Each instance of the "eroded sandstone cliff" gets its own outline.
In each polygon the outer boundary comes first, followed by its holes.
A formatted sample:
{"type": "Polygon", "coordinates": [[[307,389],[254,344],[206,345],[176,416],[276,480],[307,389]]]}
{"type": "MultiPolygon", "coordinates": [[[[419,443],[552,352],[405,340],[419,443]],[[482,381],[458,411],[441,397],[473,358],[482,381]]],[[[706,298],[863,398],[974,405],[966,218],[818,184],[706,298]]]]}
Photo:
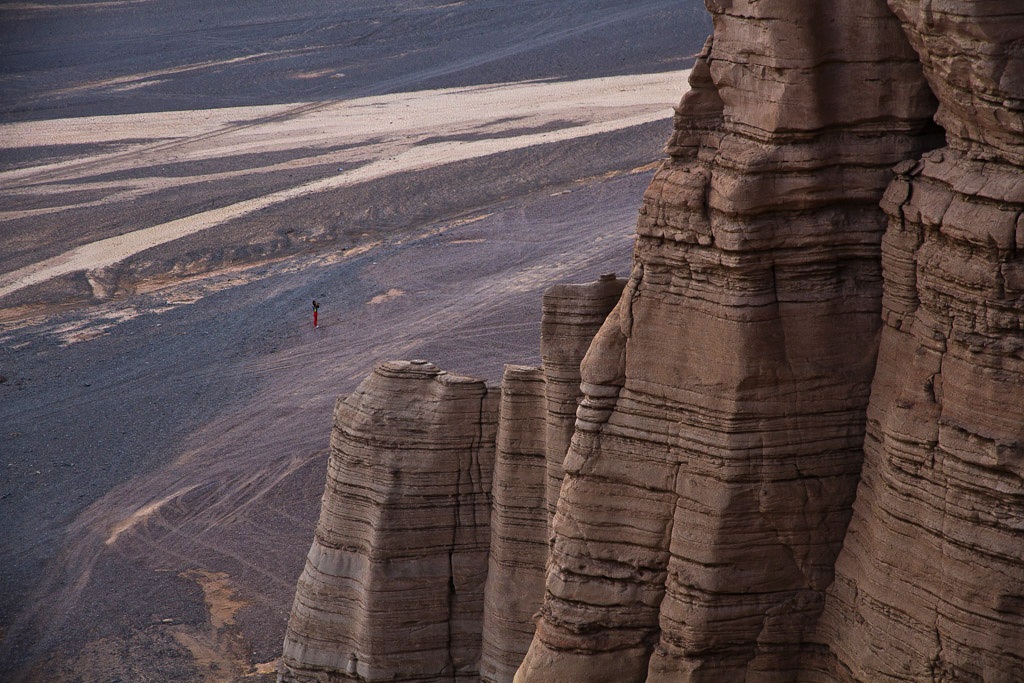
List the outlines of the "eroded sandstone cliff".
{"type": "MultiPolygon", "coordinates": [[[[716,28],[691,72],[691,89],[678,106],[667,158],[643,197],[630,279],[551,289],[544,301],[543,368],[508,367],[502,391],[493,488],[473,489],[475,505],[491,494],[489,575],[482,604],[474,580],[464,622],[481,628],[480,644],[466,645],[460,671],[471,678],[473,646],[480,649],[479,672],[487,683],[579,683],[974,681],[1015,682],[1024,668],[1024,9],[1011,0],[787,0],[706,0],[716,28]]],[[[338,680],[404,679],[413,657],[372,670],[347,655],[369,645],[325,625],[352,621],[371,631],[374,618],[413,630],[426,613],[368,614],[330,584],[315,561],[330,534],[367,516],[376,503],[349,498],[349,513],[336,513],[330,478],[320,527],[298,593],[283,662],[295,673],[300,662],[335,660],[338,680]]],[[[423,432],[413,396],[400,405],[411,426],[367,422],[367,441],[423,432]]],[[[432,661],[416,680],[454,680],[432,661]]],[[[430,541],[405,538],[428,559],[430,541]]],[[[363,576],[334,571],[342,586],[363,576]]]]}
{"type": "Polygon", "coordinates": [[[542,302],[541,352],[545,382],[546,418],[545,448],[547,464],[545,502],[548,512],[549,529],[559,495],[563,474],[563,462],[575,429],[578,405],[581,395],[581,363],[592,341],[621,294],[625,282],[608,273],[595,282],[588,284],[564,284],[552,286],[545,292],[542,302]]]}
{"type": "Polygon", "coordinates": [[[352,395],[337,403],[321,517],[296,593],[280,666],[280,680],[292,682],[347,680],[380,681],[510,681],[532,641],[534,615],[542,601],[550,531],[548,502],[552,482],[561,478],[562,458],[574,429],[575,409],[580,396],[580,361],[626,283],[608,274],[595,283],[554,285],[544,294],[541,337],[543,367],[507,366],[499,393],[481,381],[450,374],[425,361],[395,361],[381,364],[352,395]]]}
{"type": "Polygon", "coordinates": [[[819,616],[848,520],[860,469],[865,409],[875,362],[882,286],[879,246],[887,220],[878,205],[896,163],[942,142],[932,122],[934,101],[896,18],[881,1],[711,4],[716,31],[694,68],[690,93],[681,101],[667,160],[643,198],[633,270],[626,293],[591,347],[582,372],[587,403],[604,403],[604,414],[581,421],[565,462],[545,598],[533,645],[516,680],[577,682],[785,680],[794,676],[807,631],[819,616]]]}
{"type": "Polygon", "coordinates": [[[486,584],[480,671],[482,680],[491,682],[511,680],[529,645],[533,632],[532,618],[543,596],[544,570],[547,555],[548,521],[546,498],[547,465],[545,375],[542,367],[506,366],[502,381],[495,468],[492,487],[491,547],[489,570],[486,584]]]}
{"type": "Polygon", "coordinates": [[[830,589],[817,639],[828,649],[808,663],[803,681],[1019,681],[1024,675],[1024,222],[1024,52],[1024,8],[1009,2],[940,3],[889,0],[921,60],[928,83],[940,102],[936,118],[947,131],[947,146],[900,165],[882,204],[889,222],[881,253],[885,280],[880,353],[867,415],[864,467],[850,527],[836,565],[836,581],[830,589]]]}
{"type": "Polygon", "coordinates": [[[338,679],[415,681],[426,680],[469,681],[478,679],[482,606],[489,547],[490,492],[497,414],[495,396],[483,382],[445,372],[425,361],[397,361],[380,364],[352,395],[337,403],[327,478],[319,523],[296,593],[281,660],[283,679],[296,682],[338,679]]]}

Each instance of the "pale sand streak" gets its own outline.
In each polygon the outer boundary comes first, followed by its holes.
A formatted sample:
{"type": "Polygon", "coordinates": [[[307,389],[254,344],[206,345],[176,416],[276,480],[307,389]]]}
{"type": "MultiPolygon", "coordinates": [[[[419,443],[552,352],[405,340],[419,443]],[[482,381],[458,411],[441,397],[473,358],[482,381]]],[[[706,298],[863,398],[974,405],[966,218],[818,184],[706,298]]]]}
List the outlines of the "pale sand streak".
{"type": "MultiPolygon", "coordinates": [[[[614,131],[667,118],[685,80],[686,71],[569,82],[513,84],[394,95],[339,104],[350,113],[362,110],[362,115],[334,122],[351,135],[367,138],[385,132],[398,120],[440,136],[475,128],[479,130],[486,114],[494,122],[514,114],[526,116],[541,109],[549,118],[555,110],[573,121],[590,115],[591,121],[547,132],[465,141],[446,141],[396,149],[395,154],[342,173],[255,198],[88,244],[0,276],[0,297],[65,274],[108,267],[142,251],[213,227],[271,206],[303,196],[329,191],[401,172],[414,171],[516,149],[614,131]],[[373,124],[367,120],[367,111],[372,111],[373,124]]],[[[49,139],[47,127],[61,128],[58,121],[0,127],[7,140],[49,139]]],[[[287,140],[297,120],[287,118],[252,124],[261,139],[287,140]]],[[[82,136],[69,135],[65,126],[62,143],[80,142],[100,131],[125,130],[114,125],[96,126],[95,118],[116,119],[120,117],[95,117],[88,126],[77,126],[82,136]]],[[[224,126],[246,120],[238,110],[208,114],[217,123],[198,134],[209,134],[224,126]]],[[[143,129],[128,127],[124,137],[138,136],[143,129]]],[[[505,129],[524,125],[523,120],[504,124],[505,129]]],[[[158,115],[143,115],[149,123],[156,123],[158,115]]],[[[326,107],[309,115],[322,116],[326,107]]],[[[502,128],[495,128],[489,132],[498,135],[502,128]]],[[[268,108],[256,108],[265,116],[268,108]]]]}

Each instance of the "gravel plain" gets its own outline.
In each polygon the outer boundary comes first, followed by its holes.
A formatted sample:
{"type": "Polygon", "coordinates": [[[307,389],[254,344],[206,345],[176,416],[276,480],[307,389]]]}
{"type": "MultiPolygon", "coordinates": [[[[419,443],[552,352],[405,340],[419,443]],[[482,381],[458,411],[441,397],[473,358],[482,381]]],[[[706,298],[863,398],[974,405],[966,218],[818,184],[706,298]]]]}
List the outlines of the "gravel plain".
{"type": "Polygon", "coordinates": [[[454,371],[497,380],[505,363],[538,363],[540,295],[549,284],[628,272],[636,208],[670,130],[671,107],[686,88],[683,74],[710,29],[700,1],[398,2],[189,3],[165,0],[86,3],[0,3],[0,285],[0,422],[0,676],[11,681],[271,681],[292,596],[318,514],[333,404],[383,359],[423,357],[454,371]],[[142,242],[115,258],[97,248],[94,261],[27,282],[27,271],[89,245],[221,211],[207,227],[173,239],[142,242]],[[312,298],[321,302],[319,330],[310,326],[312,298]],[[370,109],[347,121],[353,102],[370,109]]]}

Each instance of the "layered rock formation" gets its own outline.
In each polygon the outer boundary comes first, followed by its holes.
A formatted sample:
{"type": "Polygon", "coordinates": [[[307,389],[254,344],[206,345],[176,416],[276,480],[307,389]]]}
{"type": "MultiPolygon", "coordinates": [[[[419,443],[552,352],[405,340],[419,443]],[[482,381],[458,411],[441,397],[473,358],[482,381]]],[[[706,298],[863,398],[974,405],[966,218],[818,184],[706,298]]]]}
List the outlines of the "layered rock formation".
{"type": "Polygon", "coordinates": [[[506,366],[502,381],[500,415],[492,491],[493,509],[491,520],[491,552],[485,595],[480,672],[483,682],[510,681],[521,661],[533,636],[533,617],[543,597],[544,573],[549,535],[546,502],[547,465],[545,375],[542,367],[506,366]]]}
{"type": "MultiPolygon", "coordinates": [[[[481,624],[480,678],[495,683],[515,683],[593,683],[1015,681],[1024,669],[1024,22],[1024,10],[1009,0],[787,0],[706,0],[716,28],[693,70],[664,162],[643,198],[630,280],[550,290],[544,301],[543,369],[508,367],[503,390],[494,477],[490,560],[481,624]],[[576,367],[599,320],[614,306],[576,367]],[[528,616],[539,606],[535,632],[528,616]]],[[[284,663],[329,659],[329,629],[313,621],[317,572],[308,567],[299,589],[284,663]]],[[[387,672],[357,667],[346,677],[376,681],[387,672]]],[[[319,588],[340,614],[342,589],[319,588]]],[[[346,634],[334,649],[354,652],[346,634]]],[[[413,630],[418,607],[402,625],[413,630]]]]}
{"type": "Polygon", "coordinates": [[[486,683],[510,682],[528,648],[534,632],[533,617],[542,600],[551,521],[563,475],[562,464],[575,428],[577,407],[581,397],[580,366],[587,349],[623,290],[625,282],[608,273],[594,283],[554,285],[542,297],[541,344],[542,367],[507,366],[502,383],[502,394],[493,489],[491,560],[485,595],[483,654],[480,665],[481,679],[486,683]]]}
{"type": "Polygon", "coordinates": [[[679,107],[669,158],[648,188],[640,213],[634,269],[626,292],[587,355],[582,374],[588,404],[602,403],[605,411],[582,418],[565,463],[544,603],[534,642],[516,680],[581,682],[783,680],[794,676],[808,630],[818,618],[848,520],[860,466],[865,408],[874,367],[882,290],[878,252],[886,218],[878,206],[894,164],[940,142],[931,119],[935,104],[897,20],[880,1],[808,3],[711,2],[716,31],[694,69],[690,91],[679,107]]]}
{"type": "Polygon", "coordinates": [[[319,523],[297,590],[281,659],[282,679],[299,682],[350,679],[373,681],[477,681],[484,583],[487,575],[491,480],[497,411],[495,396],[482,381],[449,374],[424,361],[382,363],[348,398],[337,403],[327,479],[319,523]]]}
{"type": "Polygon", "coordinates": [[[581,363],[593,339],[621,295],[625,282],[608,273],[592,284],[564,284],[552,286],[544,294],[542,301],[541,352],[545,382],[546,412],[546,444],[547,472],[545,502],[549,515],[549,523],[554,514],[563,476],[563,462],[575,429],[577,408],[581,395],[581,363]]]}
{"type": "Polygon", "coordinates": [[[1024,64],[1024,8],[1007,2],[929,3],[890,0],[940,102],[936,118],[946,129],[948,146],[901,165],[882,202],[890,221],[882,252],[885,281],[880,352],[868,412],[862,481],[817,638],[828,652],[809,661],[803,681],[1019,681],[1024,675],[1024,428],[1024,64]]]}
{"type": "Polygon", "coordinates": [[[544,595],[544,572],[550,531],[547,498],[551,476],[561,476],[562,458],[573,430],[572,421],[580,394],[579,363],[626,283],[608,274],[595,283],[556,285],[543,295],[542,340],[543,367],[507,366],[499,394],[480,381],[450,374],[425,361],[394,361],[379,366],[351,396],[337,403],[321,517],[297,590],[282,657],[280,680],[292,682],[346,680],[381,681],[510,681],[532,641],[534,616],[544,595]]]}

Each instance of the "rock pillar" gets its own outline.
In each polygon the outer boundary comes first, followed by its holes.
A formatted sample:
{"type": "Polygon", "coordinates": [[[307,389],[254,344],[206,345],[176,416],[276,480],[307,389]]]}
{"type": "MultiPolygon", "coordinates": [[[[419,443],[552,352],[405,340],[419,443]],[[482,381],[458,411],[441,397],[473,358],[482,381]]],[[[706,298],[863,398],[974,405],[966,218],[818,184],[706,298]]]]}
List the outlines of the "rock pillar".
{"type": "Polygon", "coordinates": [[[883,0],[708,1],[716,30],[691,75],[691,90],[679,107],[669,155],[646,192],[638,223],[633,272],[621,299],[589,350],[581,372],[584,389],[553,524],[554,538],[537,634],[515,680],[519,683],[678,683],[795,680],[806,637],[820,614],[850,513],[862,457],[865,411],[877,353],[882,289],[879,250],[887,219],[878,205],[895,163],[942,143],[941,132],[931,121],[935,105],[912,48],[883,0]]]}
{"type": "Polygon", "coordinates": [[[594,337],[621,294],[625,281],[610,274],[593,283],[554,285],[544,292],[542,303],[541,344],[547,407],[546,446],[547,467],[546,504],[550,520],[554,513],[563,475],[562,465],[574,430],[577,405],[582,395],[580,387],[580,365],[594,337]]]}
{"type": "Polygon", "coordinates": [[[519,666],[533,636],[533,617],[543,596],[544,572],[548,547],[547,516],[545,502],[546,463],[545,456],[545,421],[546,415],[544,374],[541,368],[510,365],[505,368],[501,389],[501,402],[492,490],[491,551],[486,587],[483,626],[483,649],[480,670],[483,683],[508,683],[519,666]]]}
{"type": "Polygon", "coordinates": [[[292,682],[331,680],[468,682],[478,680],[484,588],[489,541],[490,493],[496,423],[496,398],[483,382],[443,372],[426,361],[397,361],[380,364],[355,392],[336,407],[327,480],[319,523],[297,591],[283,649],[280,680],[292,682]]]}

